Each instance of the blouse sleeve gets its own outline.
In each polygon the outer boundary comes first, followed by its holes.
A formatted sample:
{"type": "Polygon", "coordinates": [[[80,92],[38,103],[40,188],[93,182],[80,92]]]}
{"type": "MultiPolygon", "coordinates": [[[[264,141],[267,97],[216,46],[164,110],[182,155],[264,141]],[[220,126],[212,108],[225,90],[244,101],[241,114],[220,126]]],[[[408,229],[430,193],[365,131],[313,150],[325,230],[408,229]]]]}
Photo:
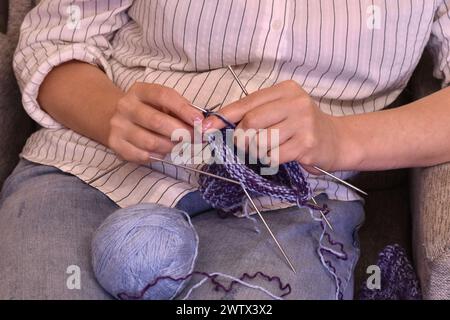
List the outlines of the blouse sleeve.
{"type": "Polygon", "coordinates": [[[27,14],[21,28],[21,32],[17,49],[14,56],[13,65],[14,71],[22,93],[22,103],[27,113],[40,125],[47,128],[58,128],[63,127],[40,108],[37,99],[39,88],[46,76],[54,67],[71,60],[78,60],[99,66],[111,79],[111,68],[108,61],[112,51],[111,41],[116,31],[126,24],[130,20],[127,11],[133,1],[129,0],[47,0],[41,2],[27,14]]]}
{"type": "Polygon", "coordinates": [[[442,86],[447,87],[450,83],[450,0],[440,0],[436,12],[434,21],[432,25],[431,34],[429,45],[434,59],[434,76],[437,78],[442,80],[442,86]]]}

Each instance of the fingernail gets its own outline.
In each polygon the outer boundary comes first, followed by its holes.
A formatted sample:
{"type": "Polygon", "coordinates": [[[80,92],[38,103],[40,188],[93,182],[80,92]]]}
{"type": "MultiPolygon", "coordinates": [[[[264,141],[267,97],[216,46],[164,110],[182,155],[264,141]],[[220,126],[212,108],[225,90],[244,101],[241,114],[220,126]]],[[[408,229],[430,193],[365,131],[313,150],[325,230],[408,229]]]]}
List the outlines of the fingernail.
{"type": "Polygon", "coordinates": [[[195,116],[193,120],[195,126],[197,123],[197,125],[202,123],[203,119],[203,118],[199,116],[195,116]]]}
{"type": "Polygon", "coordinates": [[[212,120],[208,119],[209,120],[204,120],[202,123],[202,131],[204,132],[211,128],[212,126],[212,120]]]}
{"type": "Polygon", "coordinates": [[[159,159],[163,159],[164,157],[163,155],[155,153],[150,152],[149,154],[149,158],[155,160],[154,158],[159,159]]]}

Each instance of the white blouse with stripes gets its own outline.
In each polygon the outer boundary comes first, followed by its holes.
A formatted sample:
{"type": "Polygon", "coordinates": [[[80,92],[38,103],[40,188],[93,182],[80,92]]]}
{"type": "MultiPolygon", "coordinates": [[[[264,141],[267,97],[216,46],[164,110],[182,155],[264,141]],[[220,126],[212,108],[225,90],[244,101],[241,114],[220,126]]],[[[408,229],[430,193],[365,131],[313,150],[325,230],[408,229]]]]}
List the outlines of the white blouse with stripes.
{"type": "MultiPolygon", "coordinates": [[[[225,105],[242,97],[242,92],[225,67],[232,64],[250,92],[293,78],[310,94],[324,112],[338,116],[381,110],[394,101],[405,87],[426,45],[431,47],[435,60],[435,76],[443,81],[444,87],[450,83],[450,0],[139,0],[43,0],[26,16],[14,60],[14,68],[23,96],[23,104],[28,114],[43,127],[29,138],[21,156],[31,161],[56,167],[89,182],[122,161],[110,149],[61,125],[41,109],[37,101],[39,86],[52,68],[64,62],[75,59],[99,66],[115,84],[126,91],[135,81],[156,83],[174,88],[189,100],[200,106],[210,107],[219,103],[225,105]]],[[[90,184],[104,193],[122,207],[142,202],[154,202],[173,207],[184,195],[197,189],[197,176],[187,171],[166,164],[156,163],[148,167],[128,163],[120,169],[90,184]]],[[[358,195],[327,177],[308,175],[308,180],[316,193],[326,192],[330,198],[346,201],[358,199],[358,195]]],[[[270,198],[259,198],[258,203],[261,209],[275,209],[290,205],[270,198]]],[[[352,173],[339,171],[338,176],[348,178],[352,173]]]]}

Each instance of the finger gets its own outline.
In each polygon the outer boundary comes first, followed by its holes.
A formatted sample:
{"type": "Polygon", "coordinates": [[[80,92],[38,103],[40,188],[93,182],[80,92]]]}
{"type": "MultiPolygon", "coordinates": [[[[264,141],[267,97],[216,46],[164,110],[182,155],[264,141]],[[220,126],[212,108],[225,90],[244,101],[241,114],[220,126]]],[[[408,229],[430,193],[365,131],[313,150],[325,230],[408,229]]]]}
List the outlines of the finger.
{"type": "MultiPolygon", "coordinates": [[[[257,107],[280,99],[293,97],[306,94],[296,82],[292,81],[284,81],[272,87],[259,90],[243,98],[220,109],[219,113],[234,123],[239,123],[246,113],[257,107]]],[[[224,127],[223,121],[216,117],[212,117],[204,121],[204,127],[220,129],[224,127]]]]}
{"type": "Polygon", "coordinates": [[[130,117],[132,121],[142,127],[166,137],[170,138],[175,130],[179,129],[183,129],[189,132],[193,131],[191,127],[182,121],[167,114],[143,103],[138,101],[135,101],[134,111],[130,112],[130,117]]]}
{"type": "MultiPolygon", "coordinates": [[[[240,142],[245,141],[245,150],[248,150],[248,143],[259,144],[257,141],[250,141],[247,137],[260,139],[263,134],[267,136],[271,139],[271,137],[276,138],[276,134],[283,135],[278,137],[284,142],[294,134],[296,126],[298,125],[290,123],[288,117],[290,113],[290,107],[293,102],[290,100],[277,100],[254,109],[246,114],[243,119],[236,128],[234,136],[235,136],[235,140],[240,142]],[[260,134],[257,135],[252,133],[256,128],[260,134]]],[[[269,139],[266,143],[272,143],[269,139]]],[[[254,153],[252,156],[256,156],[254,153]]]]}
{"type": "Polygon", "coordinates": [[[296,160],[298,153],[296,149],[298,147],[294,139],[290,139],[282,144],[270,150],[268,154],[268,161],[271,166],[275,166],[296,160]]]}
{"type": "Polygon", "coordinates": [[[299,128],[290,123],[289,119],[285,119],[285,120],[266,129],[268,137],[267,143],[270,149],[274,148],[286,142],[294,136],[299,128]]]}
{"type": "Polygon", "coordinates": [[[157,154],[165,155],[171,152],[175,144],[170,140],[164,137],[148,131],[141,127],[134,125],[128,129],[125,135],[125,140],[140,149],[150,152],[159,153],[157,154]]]}
{"type": "Polygon", "coordinates": [[[282,144],[277,148],[270,150],[268,159],[266,164],[270,164],[271,166],[275,166],[279,165],[293,161],[298,161],[303,168],[308,172],[315,175],[321,175],[321,173],[315,169],[312,165],[306,165],[302,162],[302,158],[309,156],[305,153],[303,156],[299,156],[299,152],[297,151],[299,148],[298,142],[294,139],[289,139],[288,141],[282,144]]]}
{"type": "Polygon", "coordinates": [[[140,149],[128,142],[124,140],[116,141],[114,148],[121,158],[127,161],[140,164],[149,164],[149,156],[153,155],[147,151],[140,149]]]}
{"type": "Polygon", "coordinates": [[[200,121],[204,118],[201,112],[190,105],[189,101],[182,96],[174,89],[157,84],[137,83],[133,87],[133,92],[138,99],[145,103],[156,106],[166,113],[169,112],[189,125],[193,126],[195,121],[200,121]]]}
{"type": "Polygon", "coordinates": [[[302,164],[301,165],[308,173],[318,176],[323,176],[324,174],[316,169],[315,170],[314,166],[309,166],[302,164]]]}
{"type": "Polygon", "coordinates": [[[270,150],[277,148],[281,145],[286,142],[294,136],[295,132],[295,128],[286,120],[266,129],[260,129],[255,137],[250,141],[250,145],[248,148],[250,155],[254,157],[258,157],[265,164],[269,164],[265,162],[269,155],[270,150]]]}
{"type": "Polygon", "coordinates": [[[245,130],[253,128],[254,129],[263,129],[268,128],[287,119],[291,113],[291,107],[295,102],[288,99],[280,99],[257,107],[250,111],[246,113],[242,119],[239,123],[237,127],[245,130]]]}

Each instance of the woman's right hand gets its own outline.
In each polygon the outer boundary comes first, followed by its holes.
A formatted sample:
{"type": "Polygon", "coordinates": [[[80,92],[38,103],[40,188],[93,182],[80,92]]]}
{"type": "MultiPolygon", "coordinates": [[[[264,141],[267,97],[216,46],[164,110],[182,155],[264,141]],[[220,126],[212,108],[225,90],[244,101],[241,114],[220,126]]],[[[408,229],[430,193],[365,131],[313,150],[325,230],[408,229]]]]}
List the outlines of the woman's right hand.
{"type": "Polygon", "coordinates": [[[190,106],[189,102],[173,89],[156,84],[142,83],[136,82],[117,103],[115,112],[111,118],[108,140],[108,146],[118,154],[123,159],[135,163],[146,164],[150,162],[149,155],[161,158],[170,153],[175,144],[171,139],[172,132],[177,129],[184,128],[193,134],[194,123],[202,121],[203,115],[197,110],[190,106]]]}

